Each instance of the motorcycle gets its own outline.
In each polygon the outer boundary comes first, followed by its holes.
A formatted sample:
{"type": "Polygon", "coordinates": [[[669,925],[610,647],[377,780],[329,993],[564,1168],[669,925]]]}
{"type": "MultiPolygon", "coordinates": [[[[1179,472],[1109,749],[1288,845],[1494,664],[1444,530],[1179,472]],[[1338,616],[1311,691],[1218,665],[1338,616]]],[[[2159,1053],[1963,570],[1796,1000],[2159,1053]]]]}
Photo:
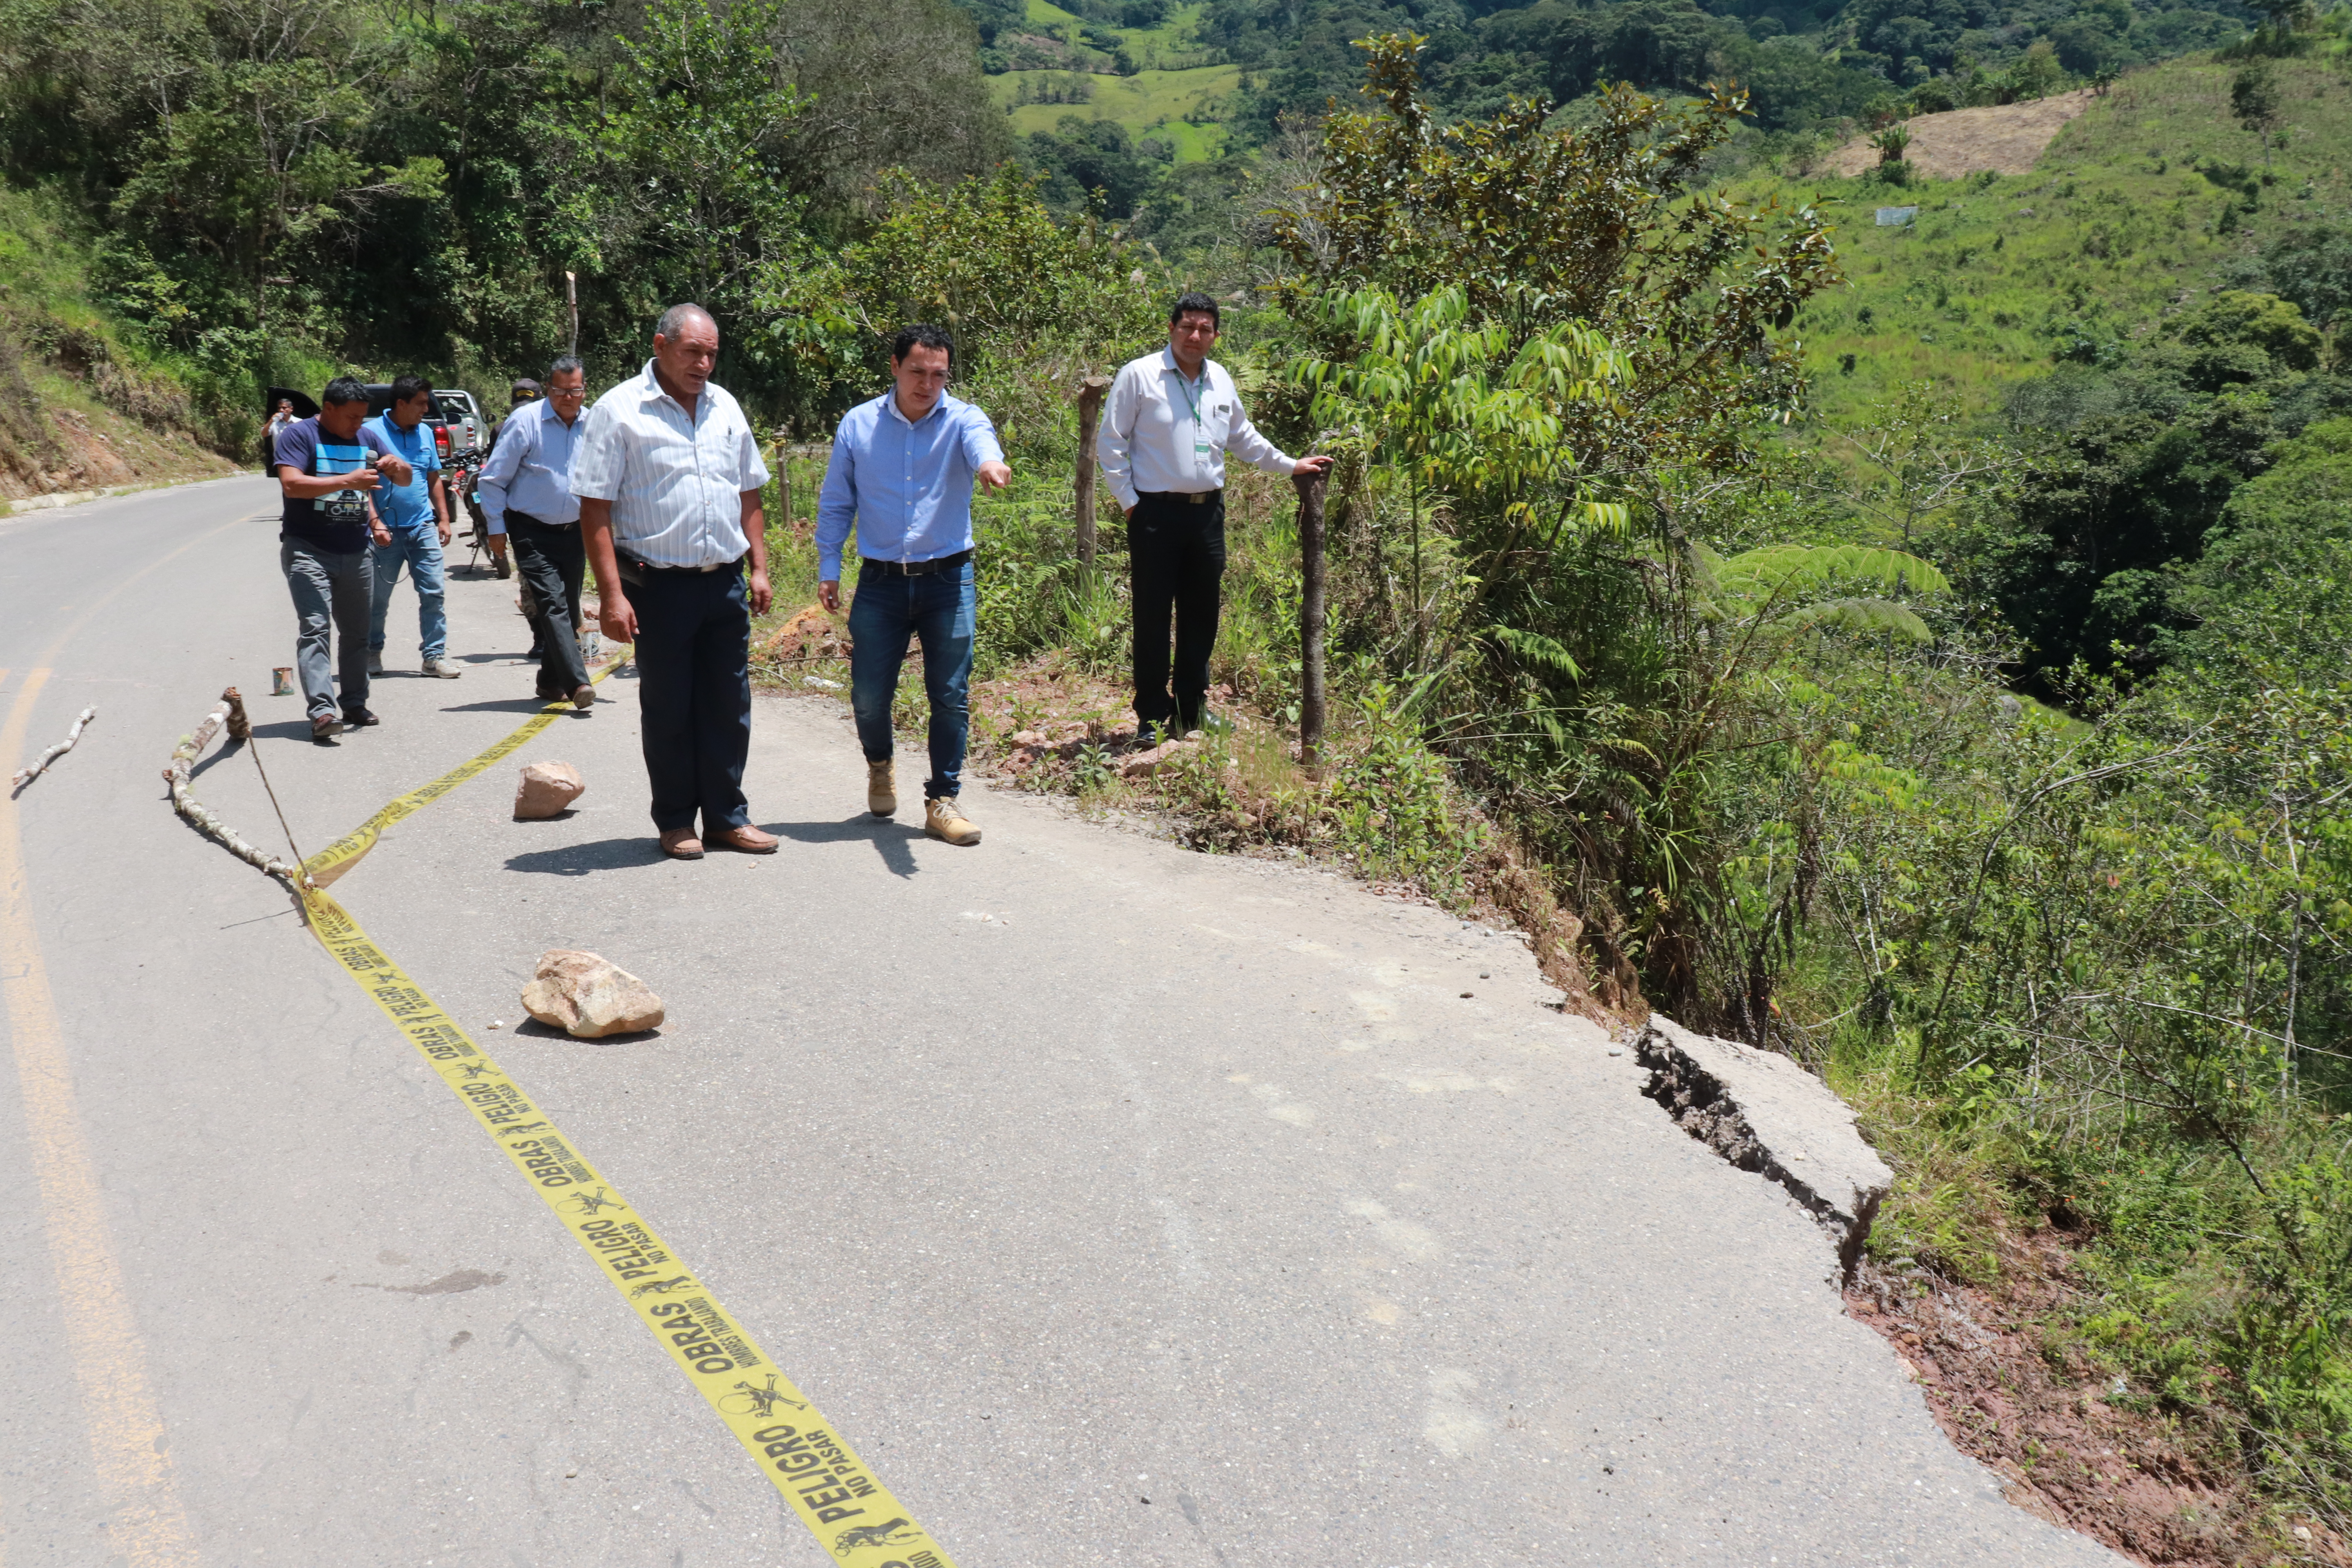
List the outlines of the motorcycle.
{"type": "Polygon", "coordinates": [[[502,581],[512,576],[513,569],[503,535],[492,535],[478,493],[478,479],[483,459],[479,454],[470,453],[450,468],[448,480],[453,493],[463,501],[469,522],[467,536],[472,553],[468,567],[482,554],[488,554],[495,576],[502,581]]]}

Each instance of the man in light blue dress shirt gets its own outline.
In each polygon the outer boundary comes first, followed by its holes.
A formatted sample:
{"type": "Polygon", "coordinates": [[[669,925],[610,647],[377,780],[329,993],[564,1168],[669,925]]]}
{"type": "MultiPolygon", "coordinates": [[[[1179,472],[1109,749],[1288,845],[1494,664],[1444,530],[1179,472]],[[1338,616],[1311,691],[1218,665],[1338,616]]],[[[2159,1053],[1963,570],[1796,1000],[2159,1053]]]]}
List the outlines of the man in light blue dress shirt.
{"type": "Polygon", "coordinates": [[[868,768],[867,809],[881,817],[896,812],[891,709],[910,635],[921,640],[929,710],[925,831],[953,845],[977,844],[982,831],[961,814],[958,799],[969,731],[968,689],[973,657],[976,602],[971,503],[974,480],[997,489],[1012,478],[991,421],[980,409],[946,395],[953,346],[944,329],[920,322],[902,329],[892,341],[893,390],[851,410],[839,425],[819,500],[820,600],[829,611],[839,608],[843,548],[855,525],[862,563],[850,617],[853,712],[868,768]]]}
{"type": "Polygon", "coordinates": [[[575,631],[581,621],[585,556],[578,523],[580,506],[569,485],[584,400],[584,369],[578,358],[564,354],[550,366],[544,399],[524,403],[509,415],[478,479],[482,506],[492,537],[505,535],[512,543],[517,569],[530,591],[536,647],[541,658],[536,693],[542,699],[568,698],[582,710],[593,705],[594,692],[575,631]]]}

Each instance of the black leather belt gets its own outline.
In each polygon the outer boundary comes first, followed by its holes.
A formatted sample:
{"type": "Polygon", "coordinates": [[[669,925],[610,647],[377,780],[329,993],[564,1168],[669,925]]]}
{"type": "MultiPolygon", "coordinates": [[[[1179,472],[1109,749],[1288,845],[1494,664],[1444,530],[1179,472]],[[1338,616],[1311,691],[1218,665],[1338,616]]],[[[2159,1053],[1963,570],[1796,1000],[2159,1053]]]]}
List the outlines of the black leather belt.
{"type": "Polygon", "coordinates": [[[910,577],[929,575],[958,569],[972,559],[973,552],[968,550],[950,555],[920,562],[898,563],[861,557],[861,574],[869,572],[887,576],[910,577]]]}
{"type": "Polygon", "coordinates": [[[510,509],[505,512],[504,517],[509,527],[517,522],[541,529],[559,530],[575,527],[577,522],[565,522],[562,523],[549,522],[532,516],[510,509]]]}
{"type": "Polygon", "coordinates": [[[1206,505],[1222,498],[1221,489],[1204,492],[1158,492],[1138,491],[1139,500],[1163,500],[1193,505],[1206,505]]]}
{"type": "Polygon", "coordinates": [[[620,552],[616,558],[625,571],[655,575],[683,575],[689,576],[739,569],[743,557],[729,562],[697,567],[655,565],[620,552]]]}

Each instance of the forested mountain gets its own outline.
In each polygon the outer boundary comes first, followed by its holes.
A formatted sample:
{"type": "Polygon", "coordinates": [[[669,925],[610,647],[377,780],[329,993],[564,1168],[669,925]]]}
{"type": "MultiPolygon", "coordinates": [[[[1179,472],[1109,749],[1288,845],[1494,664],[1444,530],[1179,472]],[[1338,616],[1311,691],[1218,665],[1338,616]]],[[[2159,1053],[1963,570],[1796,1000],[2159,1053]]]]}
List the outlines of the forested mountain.
{"type": "Polygon", "coordinates": [[[1432,97],[1453,112],[1491,113],[1511,94],[1571,101],[1612,80],[1695,92],[1709,80],[1735,79],[1750,88],[1759,123],[1766,131],[1805,128],[1908,95],[1932,108],[2001,100],[2018,88],[2008,77],[2044,41],[2061,69],[2084,77],[2234,38],[2249,26],[2247,11],[2228,0],[2135,8],[2129,1],[1833,0],[1813,6],[1780,0],[1622,0],[1588,5],[1556,0],[1510,7],[1478,0],[1382,6],[1358,0],[1211,0],[1203,32],[1253,73],[1238,119],[1265,134],[1284,113],[1313,112],[1354,85],[1349,39],[1408,26],[1430,37],[1432,97]]]}
{"type": "MultiPolygon", "coordinates": [[[[1849,121],[2044,96],[2070,77],[2082,81],[2240,37],[2259,17],[2232,0],[1830,0],[1809,5],[1780,0],[1540,0],[1513,6],[1479,0],[1383,5],[1372,0],[1210,0],[1172,9],[1164,0],[964,0],[988,45],[988,68],[1049,81],[1021,102],[1068,102],[1097,98],[1072,73],[1144,74],[1165,79],[1167,88],[1221,66],[1239,72],[1216,87],[1213,108],[1183,118],[1217,122],[1230,150],[1265,147],[1286,121],[1299,124],[1353,97],[1359,68],[1353,40],[1383,32],[1415,31],[1429,38],[1423,66],[1432,101],[1446,115],[1489,115],[1514,97],[1544,97],[1575,117],[1599,87],[1619,80],[1665,91],[1699,92],[1708,81],[1738,81],[1750,93],[1751,130],[1769,135],[1836,128],[1849,121]],[[1160,60],[1185,64],[1186,71],[1151,71],[1160,60]]],[[[1163,96],[1157,126],[1135,110],[1077,111],[1077,124],[1034,128],[1031,159],[1109,196],[1109,210],[1125,216],[1147,195],[1161,161],[1175,155],[1163,96]]],[[[1161,209],[1181,207],[1186,197],[1170,190],[1161,209]]]]}
{"type": "MultiPolygon", "coordinates": [[[[566,341],[564,272],[578,274],[584,342],[627,339],[663,300],[692,295],[742,320],[753,297],[863,228],[883,169],[937,183],[992,171],[1011,150],[1007,131],[982,89],[970,23],[939,0],[747,0],[719,15],[697,5],[486,0],[424,10],[318,0],[28,0],[0,16],[0,171],[55,200],[64,229],[92,246],[95,293],[159,342],[227,377],[306,342],[362,362],[454,366],[534,364],[566,341]],[[921,115],[907,113],[900,84],[921,80],[921,115]]],[[[788,400],[788,371],[772,358],[731,361],[747,391],[788,400]]]]}

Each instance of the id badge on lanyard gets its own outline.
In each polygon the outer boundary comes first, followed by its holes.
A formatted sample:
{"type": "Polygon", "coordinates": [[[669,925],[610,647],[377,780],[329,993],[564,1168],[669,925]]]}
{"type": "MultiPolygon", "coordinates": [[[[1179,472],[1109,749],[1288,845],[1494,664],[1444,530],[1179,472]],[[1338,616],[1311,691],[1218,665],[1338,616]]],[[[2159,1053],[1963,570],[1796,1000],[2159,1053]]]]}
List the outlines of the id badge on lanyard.
{"type": "MultiPolygon", "coordinates": [[[[1180,387],[1184,393],[1194,427],[1192,448],[1197,468],[1205,472],[1211,463],[1211,447],[1202,417],[1199,401],[1193,395],[1191,390],[1183,385],[1183,376],[1179,372],[1180,387]]],[[[1202,380],[1206,379],[1204,367],[1202,380]]]]}

